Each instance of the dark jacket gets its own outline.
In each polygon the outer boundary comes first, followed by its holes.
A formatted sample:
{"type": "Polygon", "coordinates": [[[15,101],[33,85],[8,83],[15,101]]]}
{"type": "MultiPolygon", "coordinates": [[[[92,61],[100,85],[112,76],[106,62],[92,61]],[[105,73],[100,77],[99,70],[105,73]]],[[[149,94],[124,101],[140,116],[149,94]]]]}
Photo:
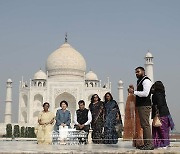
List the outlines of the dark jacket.
{"type": "Polygon", "coordinates": [[[167,116],[170,114],[168,107],[166,102],[165,93],[159,92],[155,92],[152,96],[152,104],[153,102],[152,111],[152,118],[154,118],[154,117],[159,110],[159,113],[160,117],[167,116]]]}
{"type": "Polygon", "coordinates": [[[89,110],[85,108],[86,109],[82,110],[78,109],[76,112],[77,116],[77,122],[82,125],[83,124],[85,124],[88,120],[88,114],[89,110]]]}
{"type": "MultiPolygon", "coordinates": [[[[150,95],[152,94],[148,93],[150,94],[146,97],[138,97],[140,96],[136,95],[136,107],[143,106],[151,106],[152,104],[151,105],[150,95]]],[[[137,84],[137,91],[143,91],[144,89],[143,84],[142,84],[145,79],[151,80],[146,76],[145,76],[142,78],[138,79],[137,84]]]]}
{"type": "Polygon", "coordinates": [[[58,126],[62,124],[63,123],[67,125],[68,126],[70,126],[71,120],[71,115],[69,110],[66,110],[65,113],[62,109],[58,109],[56,113],[56,125],[58,126]]]}

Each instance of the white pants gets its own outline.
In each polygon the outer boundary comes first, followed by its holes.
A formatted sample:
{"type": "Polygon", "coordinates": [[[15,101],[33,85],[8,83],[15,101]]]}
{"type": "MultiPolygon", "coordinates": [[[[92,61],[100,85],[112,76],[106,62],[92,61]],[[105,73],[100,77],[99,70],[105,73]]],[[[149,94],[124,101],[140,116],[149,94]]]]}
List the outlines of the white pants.
{"type": "Polygon", "coordinates": [[[68,126],[64,126],[63,128],[63,126],[59,126],[59,132],[60,140],[63,140],[67,138],[68,134],[68,126]]]}

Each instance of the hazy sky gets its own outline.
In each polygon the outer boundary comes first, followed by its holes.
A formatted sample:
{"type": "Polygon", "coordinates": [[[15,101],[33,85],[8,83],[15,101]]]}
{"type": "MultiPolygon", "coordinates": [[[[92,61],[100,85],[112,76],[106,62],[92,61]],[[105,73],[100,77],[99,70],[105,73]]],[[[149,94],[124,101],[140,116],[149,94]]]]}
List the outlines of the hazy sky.
{"type": "Polygon", "coordinates": [[[22,76],[28,81],[33,78],[34,73],[41,68],[45,71],[45,65],[48,55],[58,48],[64,43],[64,36],[66,31],[68,34],[68,42],[85,57],[88,72],[91,68],[104,83],[109,75],[112,85],[112,92],[116,100],[118,97],[117,84],[120,79],[124,82],[124,95],[126,100],[127,93],[126,90],[129,84],[136,84],[136,78],[134,72],[134,68],[138,66],[144,66],[144,57],[148,50],[154,55],[154,80],[162,80],[166,88],[167,102],[176,125],[176,129],[180,132],[180,121],[178,120],[180,111],[180,103],[178,98],[180,85],[180,72],[179,70],[180,64],[180,0],[175,0],[112,0],[38,0],[34,1],[30,0],[0,0],[0,106],[0,119],[3,123],[4,116],[6,89],[6,82],[9,77],[13,80],[13,101],[12,105],[13,115],[13,121],[17,122],[18,100],[18,86],[22,76]]]}

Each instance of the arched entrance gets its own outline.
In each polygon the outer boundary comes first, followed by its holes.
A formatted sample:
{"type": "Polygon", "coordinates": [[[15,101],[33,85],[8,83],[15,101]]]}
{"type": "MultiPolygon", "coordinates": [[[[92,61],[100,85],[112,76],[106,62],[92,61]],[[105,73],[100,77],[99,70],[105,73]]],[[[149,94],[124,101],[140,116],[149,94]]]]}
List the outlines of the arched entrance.
{"type": "Polygon", "coordinates": [[[22,100],[20,110],[21,115],[19,116],[22,118],[19,119],[21,123],[22,122],[27,123],[27,109],[28,99],[27,95],[23,94],[25,95],[22,95],[22,100]]]}
{"type": "Polygon", "coordinates": [[[22,111],[23,122],[27,123],[27,112],[26,111],[22,111]]]}
{"type": "Polygon", "coordinates": [[[74,114],[76,110],[76,100],[74,96],[69,93],[65,92],[59,95],[55,98],[55,112],[60,108],[59,105],[62,100],[64,100],[68,102],[68,109],[71,113],[71,123],[74,123],[74,114]]]}
{"type": "Polygon", "coordinates": [[[44,107],[42,107],[43,103],[43,96],[40,94],[36,94],[34,97],[33,112],[33,123],[36,124],[38,120],[38,118],[39,112],[43,110],[42,108],[44,107]]]}

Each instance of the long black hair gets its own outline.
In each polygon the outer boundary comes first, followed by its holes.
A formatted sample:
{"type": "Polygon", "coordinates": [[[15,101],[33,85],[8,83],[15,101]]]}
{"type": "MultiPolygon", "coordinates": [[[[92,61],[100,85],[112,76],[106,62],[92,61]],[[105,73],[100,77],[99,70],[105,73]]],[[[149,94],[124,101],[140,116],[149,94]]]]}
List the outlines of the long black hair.
{"type": "Polygon", "coordinates": [[[107,101],[106,96],[109,95],[110,95],[111,98],[110,101],[113,100],[113,97],[111,93],[109,92],[107,92],[104,96],[105,104],[107,101]]]}
{"type": "Polygon", "coordinates": [[[157,92],[165,93],[165,88],[162,82],[160,81],[156,81],[153,86],[154,86],[154,91],[157,92]]]}
{"type": "Polygon", "coordinates": [[[100,101],[101,100],[99,96],[97,95],[99,94],[93,94],[91,98],[91,103],[95,102],[94,101],[94,97],[97,96],[98,97],[98,101],[100,101]]]}

